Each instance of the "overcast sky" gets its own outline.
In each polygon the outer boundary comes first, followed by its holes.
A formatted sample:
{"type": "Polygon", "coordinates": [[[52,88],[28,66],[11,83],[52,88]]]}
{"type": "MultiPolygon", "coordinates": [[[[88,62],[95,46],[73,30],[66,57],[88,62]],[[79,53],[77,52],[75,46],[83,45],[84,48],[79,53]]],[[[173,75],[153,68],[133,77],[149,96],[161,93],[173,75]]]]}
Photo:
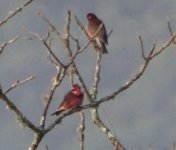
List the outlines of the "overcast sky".
{"type": "MultiPolygon", "coordinates": [[[[39,118],[42,111],[42,101],[51,86],[50,82],[56,70],[47,59],[47,52],[44,46],[37,39],[31,40],[24,40],[32,36],[27,33],[24,27],[43,36],[46,35],[48,27],[36,14],[40,11],[46,15],[59,31],[63,33],[66,14],[69,9],[74,12],[85,26],[87,25],[86,14],[92,12],[104,21],[108,32],[113,28],[113,32],[109,39],[108,54],[103,56],[102,74],[98,97],[99,98],[110,94],[128,81],[139,69],[143,61],[141,56],[138,35],[143,37],[145,52],[147,53],[152,47],[153,43],[157,43],[157,48],[161,47],[169,37],[167,25],[168,17],[174,30],[176,30],[176,0],[73,0],[34,0],[23,12],[17,15],[6,24],[0,27],[0,44],[18,34],[23,38],[11,45],[7,47],[5,52],[0,55],[0,83],[4,89],[10,86],[14,81],[24,79],[31,75],[35,75],[36,79],[16,89],[8,94],[9,97],[30,120],[36,124],[39,124],[39,118]]],[[[150,63],[143,76],[131,87],[119,95],[112,101],[101,105],[100,110],[100,115],[102,119],[115,134],[121,142],[126,148],[147,149],[150,145],[157,150],[171,147],[176,138],[176,47],[172,46],[150,63]]],[[[0,102],[0,116],[1,120],[0,125],[0,149],[9,150],[25,150],[31,143],[33,138],[33,134],[28,128],[20,128],[16,122],[13,113],[8,111],[4,103],[0,102]]],[[[78,150],[79,146],[76,130],[79,120],[78,114],[73,114],[63,120],[62,124],[58,125],[44,138],[37,150],[44,150],[46,143],[51,150],[78,150]]],[[[89,111],[85,110],[86,116],[85,145],[85,149],[90,150],[103,150],[112,149],[111,145],[104,134],[94,126],[91,120],[89,111]]],[[[93,79],[93,73],[95,65],[95,53],[90,46],[83,54],[78,57],[77,62],[78,66],[87,86],[90,87],[93,79]]],[[[48,113],[52,113],[56,109],[58,104],[70,87],[67,77],[57,90],[48,113]]],[[[10,10],[14,10],[23,1],[15,0],[0,0],[0,20],[4,18],[10,10]]],[[[53,44],[53,49],[59,58],[64,62],[66,62],[65,52],[62,44],[58,42],[56,35],[53,44]]],[[[79,30],[73,18],[72,23],[72,34],[79,38],[83,46],[86,42],[86,36],[79,30]]],[[[53,122],[55,117],[48,117],[47,124],[53,122]]],[[[88,102],[85,98],[84,104],[88,102]]]]}

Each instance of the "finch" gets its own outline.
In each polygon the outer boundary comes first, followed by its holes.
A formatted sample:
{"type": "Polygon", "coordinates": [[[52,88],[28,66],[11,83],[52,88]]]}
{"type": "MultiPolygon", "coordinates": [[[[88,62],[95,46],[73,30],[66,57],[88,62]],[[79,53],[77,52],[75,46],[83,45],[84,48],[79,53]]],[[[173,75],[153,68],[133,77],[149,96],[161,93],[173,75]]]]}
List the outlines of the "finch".
{"type": "Polygon", "coordinates": [[[80,86],[78,84],[74,84],[72,87],[72,88],[65,96],[63,100],[59,106],[57,111],[51,114],[52,115],[58,115],[62,112],[68,110],[76,109],[77,108],[82,104],[84,95],[83,91],[82,91],[80,86]]]}
{"type": "Polygon", "coordinates": [[[99,48],[100,50],[103,54],[108,53],[107,49],[106,48],[106,43],[108,46],[108,39],[106,29],[104,23],[98,18],[97,17],[95,14],[91,13],[87,14],[88,25],[87,28],[87,32],[90,38],[92,38],[96,32],[99,28],[102,23],[102,27],[101,28],[95,37],[94,40],[93,45],[94,43],[95,48],[99,48]]]}

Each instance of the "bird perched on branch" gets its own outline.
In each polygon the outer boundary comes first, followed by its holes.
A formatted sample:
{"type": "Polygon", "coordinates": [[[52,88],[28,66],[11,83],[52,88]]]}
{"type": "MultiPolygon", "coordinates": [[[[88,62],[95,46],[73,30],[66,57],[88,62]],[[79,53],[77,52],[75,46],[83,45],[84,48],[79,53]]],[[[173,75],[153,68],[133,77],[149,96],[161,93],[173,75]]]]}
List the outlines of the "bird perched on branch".
{"type": "Polygon", "coordinates": [[[108,53],[107,49],[106,48],[106,44],[108,44],[108,38],[105,26],[103,22],[98,18],[97,17],[95,14],[91,13],[87,14],[88,25],[87,28],[87,32],[90,38],[93,38],[96,33],[98,34],[96,35],[93,42],[95,48],[102,52],[103,54],[108,53]],[[99,32],[98,33],[95,31],[98,31],[98,28],[99,30],[99,32]],[[100,30],[99,28],[100,26],[101,26],[100,30]]]}
{"type": "Polygon", "coordinates": [[[58,115],[62,112],[68,110],[76,109],[77,108],[82,104],[84,95],[83,91],[82,91],[80,86],[78,84],[74,84],[72,87],[72,88],[65,96],[63,100],[59,106],[57,111],[51,114],[52,115],[58,115]]]}

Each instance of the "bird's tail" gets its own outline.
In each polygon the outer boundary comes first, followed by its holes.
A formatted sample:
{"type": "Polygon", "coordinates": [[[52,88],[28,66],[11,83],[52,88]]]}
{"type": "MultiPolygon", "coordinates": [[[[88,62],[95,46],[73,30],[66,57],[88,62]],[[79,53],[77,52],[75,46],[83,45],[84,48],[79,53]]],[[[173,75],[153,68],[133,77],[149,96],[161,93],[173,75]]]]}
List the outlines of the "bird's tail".
{"type": "Polygon", "coordinates": [[[59,115],[62,111],[63,113],[63,110],[59,110],[51,114],[51,116],[55,115],[59,115]]]}
{"type": "Polygon", "coordinates": [[[93,44],[95,49],[97,50],[95,51],[101,51],[103,55],[104,54],[108,54],[108,51],[107,51],[105,43],[102,42],[98,40],[92,41],[93,44]]]}
{"type": "Polygon", "coordinates": [[[108,52],[106,48],[106,45],[103,43],[101,43],[101,48],[102,54],[108,54],[108,52]]]}

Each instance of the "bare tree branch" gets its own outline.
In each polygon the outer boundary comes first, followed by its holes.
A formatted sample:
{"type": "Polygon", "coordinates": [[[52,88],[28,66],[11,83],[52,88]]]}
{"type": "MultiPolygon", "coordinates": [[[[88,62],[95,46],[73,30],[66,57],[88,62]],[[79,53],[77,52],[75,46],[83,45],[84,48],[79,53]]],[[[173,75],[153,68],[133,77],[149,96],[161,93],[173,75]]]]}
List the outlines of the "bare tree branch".
{"type": "Polygon", "coordinates": [[[98,112],[99,111],[95,108],[94,107],[91,111],[92,115],[92,118],[95,125],[99,128],[100,128],[103,133],[105,133],[108,138],[111,142],[112,144],[115,148],[115,150],[125,150],[125,146],[124,148],[123,146],[120,142],[113,134],[108,128],[102,121],[99,117],[98,112]]]}
{"type": "Polygon", "coordinates": [[[61,37],[61,33],[58,31],[57,31],[56,27],[52,24],[51,23],[47,17],[40,12],[38,12],[39,17],[50,26],[53,32],[57,32],[55,33],[59,36],[57,37],[61,37]]]}
{"type": "Polygon", "coordinates": [[[160,48],[158,50],[154,50],[157,51],[150,56],[151,58],[151,59],[157,56],[167,48],[172,44],[176,37],[176,34],[172,34],[174,35],[170,37],[170,39],[165,43],[167,44],[165,44],[160,48]]]}
{"type": "MultiPolygon", "coordinates": [[[[68,57],[71,58],[71,59],[68,65],[66,66],[69,67],[72,63],[74,68],[74,69],[77,75],[77,76],[82,84],[82,85],[85,90],[87,97],[88,95],[88,100],[91,102],[92,101],[90,93],[89,93],[85,84],[76,66],[75,65],[74,61],[78,54],[85,50],[94,39],[99,32],[103,25],[102,23],[97,30],[92,38],[89,38],[89,39],[88,43],[84,44],[86,45],[79,49],[78,50],[72,58],[72,53],[70,48],[68,44],[68,42],[65,43],[67,44],[66,47],[67,51],[69,51],[68,53],[68,57]]],[[[83,25],[81,24],[75,14],[75,18],[76,20],[78,25],[80,25],[85,32],[86,36],[87,34],[87,33],[83,25]]],[[[71,34],[70,33],[68,29],[71,29],[67,27],[67,35],[71,34]]],[[[68,18],[70,18],[71,13],[69,11],[68,14],[69,17],[68,18]]],[[[68,25],[71,24],[69,23],[70,19],[68,19],[67,19],[68,25]]],[[[69,36],[67,40],[66,38],[67,41],[69,40],[69,36]]]]}
{"type": "MultiPolygon", "coordinates": [[[[112,100],[120,93],[126,90],[136,82],[142,76],[152,59],[159,55],[169,47],[174,41],[176,37],[172,30],[169,21],[168,26],[171,36],[171,38],[160,48],[156,50],[156,43],[145,57],[143,42],[141,35],[139,38],[141,51],[144,62],[140,67],[138,71],[131,79],[118,89],[117,89],[112,93],[104,97],[97,100],[98,90],[99,83],[101,78],[100,76],[101,70],[101,53],[97,53],[97,57],[95,70],[94,79],[92,86],[92,90],[90,93],[82,76],[81,75],[75,63],[75,60],[79,54],[85,50],[94,39],[100,30],[102,26],[102,24],[91,39],[90,37],[89,40],[85,45],[81,47],[78,40],[71,33],[70,22],[71,24],[71,13],[69,10],[66,18],[65,33],[63,37],[61,34],[42,13],[38,13],[41,19],[46,22],[49,26],[48,33],[44,39],[37,33],[29,32],[40,40],[47,49],[49,53],[49,58],[51,63],[56,67],[57,71],[56,75],[53,78],[51,87],[48,94],[45,97],[45,105],[42,112],[40,120],[40,127],[38,127],[28,120],[24,115],[10,99],[5,95],[10,91],[34,78],[33,76],[21,81],[16,81],[10,88],[3,92],[0,86],[0,97],[9,109],[16,115],[17,119],[21,125],[26,126],[31,129],[34,133],[34,138],[31,145],[29,146],[28,150],[36,150],[43,137],[57,125],[67,116],[80,111],[80,123],[78,128],[80,144],[80,149],[83,150],[84,148],[84,138],[85,122],[84,113],[80,110],[90,109],[92,115],[92,119],[95,124],[107,137],[114,146],[116,150],[126,150],[120,142],[113,134],[110,130],[103,122],[100,118],[98,113],[99,105],[102,103],[112,100]],[[62,82],[67,73],[69,68],[73,69],[70,74],[71,84],[73,84],[73,73],[77,76],[85,92],[89,102],[89,104],[81,106],[79,110],[71,110],[67,111],[62,114],[53,122],[47,127],[45,126],[48,110],[54,94],[57,88],[62,82]],[[53,52],[51,48],[51,30],[57,34],[62,43],[64,43],[65,49],[67,53],[68,59],[67,65],[64,65],[53,52]],[[70,39],[74,41],[77,46],[77,51],[73,54],[70,43],[70,39]]],[[[7,18],[5,22],[0,22],[0,25],[4,24],[7,21],[31,2],[33,1],[31,0],[22,5],[14,12],[7,18]]],[[[0,55],[5,47],[18,39],[18,36],[2,44],[0,48],[0,55]]],[[[75,15],[74,16],[77,23],[85,33],[88,37],[86,30],[75,15]]],[[[108,36],[113,32],[111,31],[108,36]]],[[[48,149],[47,145],[45,149],[48,149]]]]}
{"type": "Polygon", "coordinates": [[[43,38],[38,34],[40,33],[36,33],[35,31],[35,33],[30,31],[26,28],[25,28],[28,32],[29,33],[33,35],[39,39],[43,44],[52,56],[57,62],[61,67],[65,68],[65,66],[58,58],[54,53],[49,45],[46,40],[48,39],[48,33],[46,37],[47,38],[43,38]]]}
{"type": "MultiPolygon", "coordinates": [[[[50,40],[48,44],[47,40],[49,39],[50,35],[50,27],[52,30],[52,28],[56,29],[55,28],[51,23],[49,27],[48,33],[45,38],[43,38],[37,33],[36,33],[29,31],[26,27],[27,32],[33,35],[39,39],[47,49],[49,52],[49,58],[50,62],[54,65],[57,70],[56,76],[54,76],[52,82],[52,86],[48,94],[44,97],[45,102],[42,114],[41,115],[40,122],[40,126],[43,130],[45,128],[45,124],[48,110],[49,107],[54,94],[56,89],[61,83],[66,74],[67,69],[64,64],[60,61],[51,49],[51,44],[50,40]]],[[[50,23],[49,21],[46,17],[42,16],[44,19],[46,21],[50,23]]]]}
{"type": "MultiPolygon", "coordinates": [[[[95,108],[90,109],[92,115],[92,119],[95,125],[104,133],[105,133],[108,138],[112,144],[115,148],[117,150],[125,150],[125,149],[122,145],[113,134],[110,130],[103,122],[100,118],[98,112],[98,107],[93,107],[95,108]]],[[[101,76],[100,78],[101,66],[101,60],[102,56],[101,53],[97,53],[97,57],[95,71],[94,80],[91,93],[91,97],[95,104],[96,102],[98,91],[98,86],[101,76]]]]}
{"type": "Polygon", "coordinates": [[[40,133],[36,133],[34,134],[34,138],[32,142],[31,146],[29,146],[28,150],[36,150],[39,144],[43,138],[45,134],[41,132],[40,133]]]}
{"type": "Polygon", "coordinates": [[[0,97],[10,110],[15,113],[17,121],[18,121],[19,125],[21,125],[23,127],[27,127],[34,131],[36,134],[40,134],[41,132],[41,130],[32,123],[25,117],[23,113],[21,113],[14,103],[8,99],[6,95],[5,94],[9,92],[15,88],[35,78],[35,76],[30,76],[30,77],[24,80],[20,81],[19,80],[15,82],[12,86],[3,93],[2,90],[2,88],[0,92],[0,97]]]}
{"type": "MultiPolygon", "coordinates": [[[[125,82],[127,83],[119,88],[119,89],[108,96],[101,98],[98,100],[86,105],[83,105],[80,109],[80,110],[92,108],[96,107],[102,103],[112,100],[120,93],[127,89],[131,86],[142,76],[148,65],[150,61],[154,58],[156,57],[147,56],[146,58],[149,58],[145,60],[145,61],[141,66],[138,72],[127,82],[125,82]]],[[[65,117],[71,114],[75,113],[75,111],[69,111],[65,113],[60,116],[59,117],[59,118],[55,120],[55,122],[48,126],[46,130],[46,132],[48,132],[55,127],[55,125],[59,124],[62,120],[65,117]]],[[[165,48],[165,49],[161,51],[164,51],[167,47],[168,49],[169,44],[167,44],[170,43],[172,43],[172,40],[175,38],[173,37],[165,44],[168,46],[164,46],[165,48]]],[[[94,111],[97,111],[95,108],[94,111]]],[[[158,55],[161,54],[160,52],[158,55]]],[[[150,50],[153,51],[153,50],[154,49],[150,50]]],[[[158,51],[160,51],[159,49],[158,51]]]]}
{"type": "Polygon", "coordinates": [[[145,54],[144,51],[143,41],[141,36],[139,34],[139,39],[141,48],[142,54],[143,59],[146,60],[145,54]]]}
{"type": "Polygon", "coordinates": [[[97,57],[95,70],[94,81],[91,89],[92,91],[91,92],[91,96],[93,100],[94,98],[94,101],[97,97],[98,91],[98,86],[101,76],[100,78],[101,64],[101,60],[102,56],[101,53],[97,53],[97,57]]]}
{"type": "Polygon", "coordinates": [[[78,25],[81,29],[82,31],[83,29],[83,31],[88,38],[89,36],[84,26],[80,21],[76,15],[74,15],[74,17],[78,25]]]}
{"type": "Polygon", "coordinates": [[[15,88],[23,84],[24,84],[29,81],[35,78],[35,76],[31,76],[23,80],[22,81],[18,80],[14,83],[11,85],[11,87],[6,90],[5,90],[4,94],[6,94],[15,88]]]}
{"type": "MultiPolygon", "coordinates": [[[[80,109],[80,110],[94,108],[93,110],[92,113],[93,113],[93,117],[95,117],[97,118],[92,120],[96,121],[96,124],[100,126],[102,131],[106,134],[114,146],[116,146],[117,150],[121,149],[125,149],[117,139],[116,141],[116,139],[110,131],[103,123],[99,118],[97,115],[97,109],[95,109],[95,106],[96,107],[102,103],[113,99],[120,93],[127,89],[131,86],[142,76],[148,65],[150,61],[154,58],[162,52],[167,48],[169,47],[172,42],[172,41],[175,37],[174,35],[164,46],[155,53],[157,54],[153,54],[155,48],[152,48],[152,49],[149,54],[146,58],[147,58],[144,63],[145,64],[142,64],[138,72],[124,85],[119,88],[119,89],[108,96],[105,97],[91,103],[83,106],[80,109]],[[159,51],[160,53],[158,53],[159,51]]],[[[59,118],[55,120],[55,122],[48,126],[46,130],[44,131],[48,132],[54,128],[55,126],[61,122],[63,118],[76,112],[72,110],[65,113],[60,116],[59,117],[59,118]]]]}
{"type": "MultiPolygon", "coordinates": [[[[169,31],[171,36],[173,36],[173,32],[169,18],[168,17],[168,22],[167,23],[169,31]]],[[[175,38],[173,41],[174,44],[176,44],[175,38]]]]}
{"type": "Polygon", "coordinates": [[[0,49],[0,54],[3,52],[6,46],[14,42],[20,38],[20,35],[18,35],[16,36],[10,40],[1,44],[0,49]]]}
{"type": "MultiPolygon", "coordinates": [[[[91,97],[88,95],[87,96],[89,97],[89,101],[92,103],[94,103],[95,98],[96,99],[98,91],[97,92],[98,88],[98,84],[100,80],[100,75],[101,63],[100,65],[101,57],[101,53],[98,53],[97,56],[97,60],[95,73],[94,80],[92,88],[91,97]]],[[[107,129],[105,130],[109,132],[105,132],[109,134],[110,132],[110,131],[104,124],[100,119],[98,116],[98,112],[97,110],[98,108],[97,107],[91,110],[91,111],[94,117],[93,116],[93,120],[97,127],[99,127],[101,129],[107,129]]],[[[87,34],[86,30],[82,24],[80,22],[76,15],[75,14],[75,18],[77,22],[77,23],[88,37],[89,38],[88,34],[87,34]]],[[[112,143],[116,146],[115,143],[117,144],[119,145],[117,146],[122,145],[116,141],[119,141],[114,137],[112,133],[110,134],[115,138],[110,138],[108,137],[112,143]]],[[[102,26],[102,23],[99,28],[94,35],[89,41],[90,42],[94,39],[100,30],[102,26]]],[[[113,32],[111,31],[108,36],[113,32]]],[[[89,43],[85,46],[85,47],[89,45],[89,43]]],[[[79,75],[78,73],[78,77],[79,79],[79,75]]],[[[73,58],[74,60],[74,57],[73,58]]]]}
{"type": "Polygon", "coordinates": [[[66,22],[65,29],[64,38],[62,38],[61,42],[65,43],[64,44],[65,50],[67,54],[68,60],[68,61],[70,64],[70,66],[67,65],[67,68],[71,69],[70,70],[68,73],[70,80],[70,84],[73,85],[74,81],[73,75],[75,72],[75,65],[74,63],[70,63],[70,62],[72,58],[72,51],[70,47],[70,30],[71,18],[71,14],[70,10],[68,10],[66,18],[66,22]]]}
{"type": "Polygon", "coordinates": [[[64,42],[64,46],[67,47],[65,49],[67,53],[67,56],[70,56],[68,57],[70,62],[71,59],[72,57],[72,51],[70,47],[70,38],[69,40],[70,36],[70,31],[71,17],[71,13],[68,9],[66,20],[65,30],[64,39],[63,38],[64,42]]]}
{"type": "MultiPolygon", "coordinates": [[[[104,132],[107,136],[108,138],[115,147],[119,148],[119,150],[123,150],[125,149],[115,137],[111,132],[105,125],[101,120],[98,115],[98,107],[93,107],[95,108],[91,109],[92,117],[93,121],[97,127],[101,129],[103,133],[104,132]]],[[[95,70],[94,80],[92,88],[91,95],[87,95],[88,99],[89,100],[91,104],[96,103],[95,100],[97,96],[98,92],[97,89],[98,91],[98,86],[100,79],[100,75],[101,63],[100,65],[101,59],[101,53],[97,53],[96,69],[95,70]]],[[[88,35],[85,28],[84,27],[80,22],[78,18],[77,18],[75,14],[75,18],[77,22],[77,23],[88,37],[90,40],[88,41],[90,42],[94,39],[100,30],[102,26],[102,24],[101,24],[96,32],[92,38],[90,39],[88,35]]],[[[111,31],[109,35],[108,35],[109,37],[112,32],[113,31],[111,31]]],[[[77,73],[78,77],[79,79],[80,77],[79,73],[78,75],[77,73]]],[[[88,42],[87,47],[89,44],[88,42]]]]}
{"type": "Polygon", "coordinates": [[[40,131],[32,122],[27,119],[24,115],[16,106],[3,92],[1,88],[0,91],[0,97],[4,103],[5,103],[9,110],[11,110],[16,116],[16,118],[19,124],[23,127],[27,127],[34,131],[35,132],[40,132],[40,131]]]}
{"type": "Polygon", "coordinates": [[[34,1],[32,0],[28,0],[22,4],[13,11],[10,11],[8,15],[1,21],[0,22],[0,26],[2,26],[4,24],[18,13],[20,12],[27,6],[32,2],[34,1]]]}
{"type": "MultiPolygon", "coordinates": [[[[69,36],[66,37],[68,38],[65,38],[65,41],[67,42],[64,42],[67,53],[68,59],[69,57],[70,62],[67,66],[67,69],[71,64],[73,68],[76,74],[77,74],[80,81],[84,90],[85,90],[86,94],[86,95],[90,97],[90,95],[86,86],[83,79],[82,78],[74,62],[74,59],[77,57],[75,56],[72,57],[72,53],[69,43],[69,36]]],[[[70,24],[71,19],[69,19],[71,14],[69,10],[67,14],[67,18],[66,21],[67,19],[66,26],[66,35],[68,35],[69,35],[70,31],[70,27],[68,27],[70,24]]]]}
{"type": "MultiPolygon", "coordinates": [[[[64,45],[66,49],[69,60],[70,60],[67,66],[65,67],[69,67],[73,62],[73,61],[77,56],[79,54],[86,49],[95,37],[99,32],[102,26],[101,24],[100,26],[97,30],[93,37],[81,48],[78,49],[76,53],[72,56],[72,52],[70,48],[69,40],[70,36],[72,39],[76,39],[71,35],[70,30],[70,26],[69,28],[70,24],[71,18],[71,13],[72,12],[68,11],[66,19],[66,23],[65,34],[64,38],[62,37],[60,32],[58,32],[56,28],[49,20],[49,19],[40,12],[38,14],[42,19],[44,21],[51,27],[52,31],[55,31],[62,43],[64,43],[64,45]]],[[[33,34],[38,37],[39,37],[40,40],[42,40],[41,36],[40,38],[38,34],[34,33],[33,34]]],[[[77,43],[78,47],[80,47],[78,43],[80,43],[76,40],[73,40],[77,43]]]]}
{"type": "MultiPolygon", "coordinates": [[[[142,76],[150,61],[152,59],[156,56],[158,55],[167,48],[169,47],[172,42],[175,38],[175,36],[174,36],[164,45],[163,45],[161,49],[160,49],[155,53],[154,54],[155,48],[155,44],[154,44],[152,49],[147,57],[143,57],[145,58],[145,62],[144,63],[139,70],[139,72],[129,81],[123,86],[120,88],[115,92],[109,96],[102,98],[99,100],[91,104],[86,105],[81,108],[83,109],[87,109],[88,107],[97,107],[97,106],[103,102],[111,100],[117,96],[120,93],[128,88],[134,83],[142,76]]],[[[110,140],[117,149],[122,148],[120,149],[125,149],[120,143],[113,135],[112,133],[110,134],[110,131],[103,123],[98,116],[96,108],[94,108],[91,112],[94,114],[91,116],[95,117],[93,119],[96,125],[98,125],[103,132],[106,133],[106,134],[110,140]],[[109,138],[112,137],[113,136],[113,138],[109,138]],[[112,135],[110,136],[108,135],[112,135]]]]}
{"type": "Polygon", "coordinates": [[[45,97],[45,101],[46,101],[41,117],[40,122],[40,126],[44,129],[45,127],[45,123],[48,110],[49,107],[54,94],[56,89],[61,83],[66,74],[66,70],[64,69],[63,71],[61,70],[57,73],[56,77],[54,77],[51,89],[47,95],[45,97]]]}
{"type": "Polygon", "coordinates": [[[76,53],[75,53],[73,57],[71,57],[69,64],[68,63],[67,67],[70,66],[70,63],[71,65],[77,56],[79,54],[85,50],[90,44],[94,39],[99,32],[102,27],[102,24],[101,24],[92,38],[90,38],[90,39],[82,48],[78,49],[76,53]]]}
{"type": "Polygon", "coordinates": [[[169,19],[167,23],[169,31],[171,36],[173,36],[173,32],[171,26],[169,19]]]}
{"type": "MultiPolygon", "coordinates": [[[[153,46],[153,47],[149,54],[146,58],[144,62],[140,67],[139,71],[127,82],[126,83],[126,84],[122,86],[116,91],[111,94],[96,101],[92,101],[92,103],[85,105],[82,106],[79,110],[94,108],[93,110],[93,117],[97,117],[97,119],[93,119],[94,121],[98,121],[97,124],[101,127],[102,131],[106,133],[108,137],[110,137],[112,136],[112,132],[111,135],[108,129],[96,115],[97,108],[96,110],[95,107],[97,107],[102,103],[112,100],[120,93],[127,89],[131,86],[142,76],[146,69],[150,61],[156,57],[158,55],[169,47],[172,42],[172,40],[176,37],[174,36],[172,37],[171,37],[169,41],[165,44],[155,53],[154,54],[155,46],[153,46]],[[105,129],[106,131],[106,132],[104,131],[105,129]],[[110,134],[111,136],[108,135],[110,134]]],[[[54,123],[49,126],[46,130],[46,132],[50,131],[52,129],[58,124],[62,121],[63,118],[76,112],[78,111],[75,111],[71,110],[63,114],[57,119],[56,119],[54,123]]],[[[112,140],[112,143],[116,143],[117,142],[113,142],[115,137],[109,139],[112,140]]],[[[116,145],[117,147],[120,146],[122,148],[124,148],[119,145],[121,145],[120,143],[116,145]]],[[[119,142],[118,140],[115,141],[119,142]]]]}
{"type": "Polygon", "coordinates": [[[80,119],[80,123],[77,129],[78,134],[80,143],[80,150],[84,150],[84,137],[85,123],[85,119],[84,112],[80,111],[79,113],[80,119]]]}
{"type": "Polygon", "coordinates": [[[150,61],[160,54],[169,47],[174,39],[175,39],[176,35],[173,35],[160,49],[156,50],[155,51],[157,52],[153,53],[154,52],[154,48],[152,48],[151,52],[149,54],[146,58],[147,58],[143,64],[141,66],[138,72],[127,82],[126,83],[126,84],[122,86],[116,91],[111,94],[110,95],[100,99],[97,101],[96,102],[98,105],[103,102],[108,101],[115,98],[118,94],[127,89],[132,85],[142,76],[148,65],[150,61]]]}

